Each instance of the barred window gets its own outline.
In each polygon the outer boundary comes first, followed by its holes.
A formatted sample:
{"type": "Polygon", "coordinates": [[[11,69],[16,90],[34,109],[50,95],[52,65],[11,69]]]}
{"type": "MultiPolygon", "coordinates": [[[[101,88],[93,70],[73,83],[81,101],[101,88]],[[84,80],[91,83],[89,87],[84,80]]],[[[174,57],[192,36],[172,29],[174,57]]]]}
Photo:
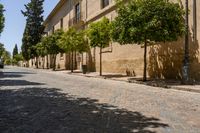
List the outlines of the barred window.
{"type": "Polygon", "coordinates": [[[109,0],[101,0],[101,7],[104,8],[109,5],[109,0]]]}
{"type": "Polygon", "coordinates": [[[75,21],[78,22],[79,22],[81,18],[81,14],[80,3],[78,3],[77,5],[76,3],[75,10],[75,21]]]}

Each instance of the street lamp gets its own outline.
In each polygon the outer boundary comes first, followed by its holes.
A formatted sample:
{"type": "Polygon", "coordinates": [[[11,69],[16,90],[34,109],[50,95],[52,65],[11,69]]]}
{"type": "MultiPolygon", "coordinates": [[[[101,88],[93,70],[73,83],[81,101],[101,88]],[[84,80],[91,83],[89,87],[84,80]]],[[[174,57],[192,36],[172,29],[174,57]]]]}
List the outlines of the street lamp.
{"type": "Polygon", "coordinates": [[[185,26],[186,30],[185,37],[185,47],[184,54],[183,69],[183,84],[188,84],[189,80],[189,26],[188,21],[189,23],[188,19],[189,20],[188,16],[189,14],[188,4],[188,0],[186,0],[185,3],[185,13],[186,11],[185,15],[186,13],[185,18],[185,26]]]}

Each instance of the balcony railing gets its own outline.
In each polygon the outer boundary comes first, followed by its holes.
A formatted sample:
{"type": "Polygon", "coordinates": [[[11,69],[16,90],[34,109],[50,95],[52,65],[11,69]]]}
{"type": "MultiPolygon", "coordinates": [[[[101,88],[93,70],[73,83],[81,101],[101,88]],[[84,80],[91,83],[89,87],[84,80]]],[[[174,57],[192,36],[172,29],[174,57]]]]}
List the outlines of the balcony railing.
{"type": "Polygon", "coordinates": [[[69,27],[73,26],[78,27],[83,25],[84,24],[83,15],[81,14],[78,15],[69,20],[69,27]]]}

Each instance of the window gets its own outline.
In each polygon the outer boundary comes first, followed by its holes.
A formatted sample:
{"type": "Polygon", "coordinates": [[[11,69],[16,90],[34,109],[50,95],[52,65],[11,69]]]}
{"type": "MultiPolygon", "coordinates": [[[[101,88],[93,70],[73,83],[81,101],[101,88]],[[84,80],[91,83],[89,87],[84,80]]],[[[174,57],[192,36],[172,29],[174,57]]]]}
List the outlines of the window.
{"type": "Polygon", "coordinates": [[[109,5],[109,0],[101,0],[101,7],[104,8],[109,5]]]}
{"type": "Polygon", "coordinates": [[[77,5],[76,3],[75,10],[75,23],[79,22],[81,18],[81,14],[80,3],[78,3],[77,5]]]}
{"type": "Polygon", "coordinates": [[[60,23],[60,28],[63,29],[63,18],[61,18],[60,23]]]}

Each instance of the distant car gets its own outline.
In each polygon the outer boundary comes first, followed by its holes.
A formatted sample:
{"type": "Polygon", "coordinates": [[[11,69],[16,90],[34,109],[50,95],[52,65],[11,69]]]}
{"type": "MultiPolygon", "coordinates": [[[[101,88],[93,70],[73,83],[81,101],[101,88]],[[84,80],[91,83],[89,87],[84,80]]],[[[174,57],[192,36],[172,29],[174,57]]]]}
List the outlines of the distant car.
{"type": "Polygon", "coordinates": [[[4,63],[2,58],[0,58],[0,68],[4,68],[4,63]]]}

